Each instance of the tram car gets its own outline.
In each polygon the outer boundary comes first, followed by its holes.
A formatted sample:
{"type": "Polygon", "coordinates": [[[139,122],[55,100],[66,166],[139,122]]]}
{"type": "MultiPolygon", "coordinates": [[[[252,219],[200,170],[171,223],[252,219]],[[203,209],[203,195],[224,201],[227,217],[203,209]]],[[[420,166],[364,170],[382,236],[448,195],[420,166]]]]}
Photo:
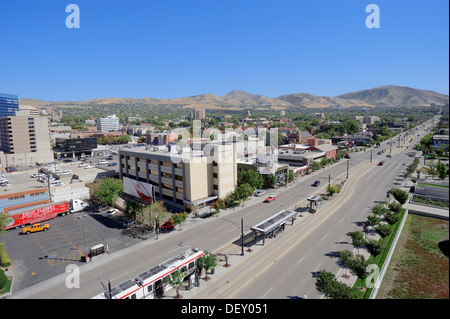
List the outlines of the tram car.
{"type": "Polygon", "coordinates": [[[182,273],[186,274],[184,281],[193,283],[195,279],[195,275],[197,268],[197,261],[199,257],[203,256],[205,252],[196,248],[192,248],[154,267],[147,271],[140,274],[133,280],[130,279],[118,285],[111,288],[104,287],[105,291],[92,298],[95,299],[160,299],[166,293],[173,288],[170,284],[164,282],[164,278],[179,268],[182,273]]]}

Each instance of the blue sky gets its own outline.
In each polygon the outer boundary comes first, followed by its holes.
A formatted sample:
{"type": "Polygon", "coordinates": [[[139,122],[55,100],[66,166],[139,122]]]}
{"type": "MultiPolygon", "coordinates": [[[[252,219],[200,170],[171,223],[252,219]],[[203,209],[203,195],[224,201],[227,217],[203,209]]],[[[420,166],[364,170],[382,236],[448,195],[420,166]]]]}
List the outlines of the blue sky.
{"type": "Polygon", "coordinates": [[[123,97],[140,98],[144,97],[167,98],[181,97],[207,93],[222,95],[235,89],[271,97],[300,92],[332,96],[387,84],[407,86],[448,94],[449,78],[449,4],[447,0],[326,0],[140,0],[117,1],[113,0],[53,0],[25,1],[0,1],[0,92],[17,94],[22,98],[34,98],[53,101],[84,100],[94,98],[123,97]],[[366,16],[365,8],[372,2],[380,7],[380,29],[368,29],[365,24],[366,16]],[[77,4],[80,9],[80,29],[66,29],[66,6],[71,3],[77,4]]]}

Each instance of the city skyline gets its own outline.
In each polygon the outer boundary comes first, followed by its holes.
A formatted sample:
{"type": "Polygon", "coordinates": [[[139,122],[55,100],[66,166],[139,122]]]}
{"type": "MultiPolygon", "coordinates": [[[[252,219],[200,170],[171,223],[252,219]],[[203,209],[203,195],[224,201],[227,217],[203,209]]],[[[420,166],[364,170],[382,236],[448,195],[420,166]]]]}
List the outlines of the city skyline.
{"type": "Polygon", "coordinates": [[[153,1],[131,5],[116,1],[97,1],[93,3],[83,0],[74,2],[80,9],[80,29],[66,28],[66,3],[19,1],[0,5],[1,10],[6,13],[0,22],[0,34],[5,44],[0,50],[2,74],[0,78],[0,91],[18,95],[22,98],[32,98],[50,101],[78,101],[96,98],[141,98],[148,97],[162,99],[192,96],[209,93],[220,96],[236,89],[273,98],[286,94],[306,92],[314,95],[331,96],[387,85],[405,86],[448,94],[448,3],[444,1],[431,4],[421,1],[377,1],[380,11],[380,28],[367,28],[366,23],[368,2],[354,1],[339,2],[323,1],[312,3],[304,1],[286,1],[281,4],[273,1],[245,1],[217,2],[203,1],[162,3],[153,1]]]}

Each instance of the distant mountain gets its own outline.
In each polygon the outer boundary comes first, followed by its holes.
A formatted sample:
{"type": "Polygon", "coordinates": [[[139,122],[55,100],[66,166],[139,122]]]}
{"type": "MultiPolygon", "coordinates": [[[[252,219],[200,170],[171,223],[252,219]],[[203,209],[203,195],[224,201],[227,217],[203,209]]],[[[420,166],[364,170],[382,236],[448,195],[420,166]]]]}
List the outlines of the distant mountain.
{"type": "Polygon", "coordinates": [[[277,98],[279,99],[288,102],[293,105],[298,107],[307,108],[324,108],[333,106],[348,107],[358,106],[369,107],[374,106],[365,102],[353,99],[345,99],[337,97],[318,96],[306,93],[301,93],[297,94],[284,95],[277,98]]]}
{"type": "Polygon", "coordinates": [[[30,105],[38,108],[51,107],[71,107],[75,106],[82,107],[99,107],[112,104],[128,107],[138,106],[151,107],[171,107],[217,109],[241,110],[247,108],[254,108],[268,110],[277,110],[291,108],[324,108],[336,106],[345,107],[361,106],[368,107],[429,106],[432,102],[441,105],[448,103],[450,97],[436,92],[391,85],[344,94],[335,97],[319,96],[306,93],[300,93],[285,95],[275,98],[271,98],[261,95],[257,95],[238,90],[233,91],[219,97],[213,94],[203,94],[194,96],[168,99],[144,98],[139,99],[129,98],[116,98],[94,99],[83,101],[52,102],[33,99],[20,99],[20,104],[30,105]]]}
{"type": "Polygon", "coordinates": [[[428,106],[432,103],[443,105],[449,102],[449,96],[432,91],[417,89],[406,87],[390,85],[386,85],[375,88],[339,95],[338,98],[345,99],[359,100],[375,106],[384,107],[407,106],[428,106]]]}

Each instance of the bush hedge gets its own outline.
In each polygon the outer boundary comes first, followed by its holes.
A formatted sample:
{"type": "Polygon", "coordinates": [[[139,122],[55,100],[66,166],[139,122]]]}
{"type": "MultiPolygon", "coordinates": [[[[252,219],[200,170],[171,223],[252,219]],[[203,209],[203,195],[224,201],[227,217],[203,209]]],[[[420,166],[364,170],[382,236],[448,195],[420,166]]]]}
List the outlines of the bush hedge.
{"type": "Polygon", "coordinates": [[[0,243],[0,266],[3,267],[9,267],[11,264],[11,262],[7,254],[3,243],[0,243]]]}

